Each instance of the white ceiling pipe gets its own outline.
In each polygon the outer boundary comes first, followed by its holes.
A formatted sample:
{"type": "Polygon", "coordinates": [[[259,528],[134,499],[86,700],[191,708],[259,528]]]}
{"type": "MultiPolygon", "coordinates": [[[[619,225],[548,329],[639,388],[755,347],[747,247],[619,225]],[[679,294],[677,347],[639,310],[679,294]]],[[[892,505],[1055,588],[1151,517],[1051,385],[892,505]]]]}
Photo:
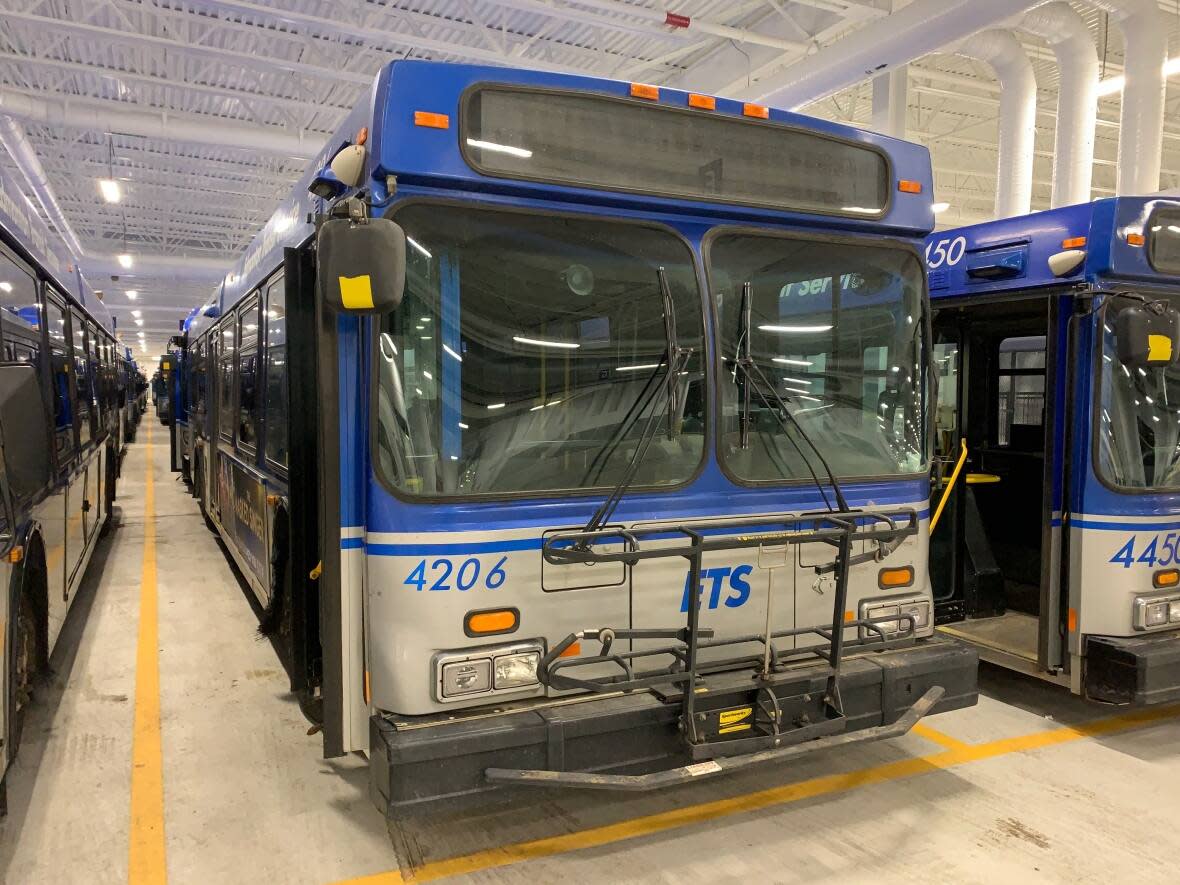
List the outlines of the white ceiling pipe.
{"type": "Polygon", "coordinates": [[[926,55],[1038,5],[1042,0],[915,0],[911,4],[860,29],[754,84],[738,96],[779,107],[796,108],[926,55]]]}
{"type": "Polygon", "coordinates": [[[31,95],[0,87],[0,113],[55,128],[82,129],[107,133],[120,133],[186,143],[248,149],[311,160],[322,146],[318,136],[305,139],[261,125],[250,125],[209,116],[181,113],[133,110],[126,103],[97,99],[61,98],[31,95]]]}
{"type": "Polygon", "coordinates": [[[1090,201],[1097,112],[1097,93],[1099,78],[1099,63],[1092,36],[1083,19],[1066,2],[1053,2],[1030,11],[1017,24],[1018,28],[1046,40],[1054,51],[1059,70],[1059,84],[1051,200],[1051,208],[1090,201]]]}
{"type": "Polygon", "coordinates": [[[121,266],[115,254],[91,254],[85,250],[63,211],[50,185],[48,176],[21,126],[8,116],[0,115],[0,142],[11,157],[25,179],[46,217],[62,238],[66,247],[84,273],[96,275],[134,276],[150,276],[154,280],[167,282],[220,279],[231,265],[231,259],[222,260],[133,254],[133,268],[129,271],[121,266]]]}
{"type": "Polygon", "coordinates": [[[1120,133],[1116,190],[1118,194],[1148,194],[1159,190],[1162,159],[1162,140],[1166,83],[1163,68],[1167,60],[1167,27],[1156,0],[1086,0],[1091,4],[1110,13],[1122,31],[1124,39],[1124,80],[1120,118],[1120,133]]]}
{"type": "Polygon", "coordinates": [[[953,49],[956,54],[983,62],[992,67],[1001,85],[998,143],[997,188],[995,198],[995,214],[1000,218],[1026,214],[1031,211],[1033,169],[1036,123],[1036,82],[1031,64],[1019,41],[1009,31],[988,30],[976,34],[953,49]]]}
{"type": "Polygon", "coordinates": [[[0,141],[26,180],[33,195],[40,205],[45,216],[63,239],[67,248],[75,257],[81,255],[84,251],[80,242],[65,216],[50,186],[48,176],[20,124],[10,117],[0,114],[0,141]]]}

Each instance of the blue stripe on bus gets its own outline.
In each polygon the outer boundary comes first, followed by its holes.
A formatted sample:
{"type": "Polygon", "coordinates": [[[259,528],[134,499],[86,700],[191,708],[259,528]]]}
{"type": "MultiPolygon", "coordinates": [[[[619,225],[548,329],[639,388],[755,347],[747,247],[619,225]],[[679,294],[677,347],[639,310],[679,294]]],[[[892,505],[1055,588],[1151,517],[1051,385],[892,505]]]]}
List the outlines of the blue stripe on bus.
{"type": "Polygon", "coordinates": [[[1069,524],[1073,527],[1089,529],[1112,531],[1163,531],[1180,529],[1180,515],[1175,519],[1168,522],[1113,522],[1090,520],[1071,520],[1069,524]]]}
{"type": "MultiPolygon", "coordinates": [[[[367,554],[379,556],[415,556],[486,553],[494,553],[529,550],[541,550],[543,538],[526,538],[512,540],[481,542],[463,542],[412,544],[383,544],[375,543],[367,545],[367,554]]],[[[347,539],[358,541],[362,539],[347,539]]]]}
{"type": "MultiPolygon", "coordinates": [[[[368,555],[379,556],[408,556],[457,555],[483,553],[496,553],[533,550],[541,550],[544,538],[507,539],[500,541],[474,542],[407,543],[366,543],[364,538],[345,538],[341,540],[341,549],[354,549],[365,548],[368,555]]],[[[719,527],[702,533],[708,535],[717,535],[729,533],[728,529],[719,527]]],[[[918,512],[919,519],[926,519],[929,515],[929,509],[924,509],[918,512]]],[[[666,537],[674,536],[670,531],[666,537]]]]}

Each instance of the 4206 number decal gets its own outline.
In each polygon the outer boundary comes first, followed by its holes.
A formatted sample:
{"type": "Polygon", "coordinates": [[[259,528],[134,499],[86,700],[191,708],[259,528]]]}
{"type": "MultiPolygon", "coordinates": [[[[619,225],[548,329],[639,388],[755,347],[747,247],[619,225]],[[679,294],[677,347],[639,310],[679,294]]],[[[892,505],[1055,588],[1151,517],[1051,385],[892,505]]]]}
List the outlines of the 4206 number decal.
{"type": "Polygon", "coordinates": [[[415,587],[417,591],[446,591],[454,589],[466,592],[478,586],[490,590],[498,589],[506,581],[506,573],[503,567],[507,559],[506,555],[485,571],[480,560],[476,558],[468,558],[458,563],[445,557],[432,560],[420,560],[403,582],[406,585],[415,587]]]}
{"type": "Polygon", "coordinates": [[[1130,568],[1134,565],[1141,564],[1151,567],[1159,567],[1180,562],[1180,533],[1168,533],[1161,542],[1161,536],[1157,535],[1144,542],[1140,548],[1136,549],[1137,536],[1129,537],[1108,562],[1120,564],[1125,568],[1130,568]]]}

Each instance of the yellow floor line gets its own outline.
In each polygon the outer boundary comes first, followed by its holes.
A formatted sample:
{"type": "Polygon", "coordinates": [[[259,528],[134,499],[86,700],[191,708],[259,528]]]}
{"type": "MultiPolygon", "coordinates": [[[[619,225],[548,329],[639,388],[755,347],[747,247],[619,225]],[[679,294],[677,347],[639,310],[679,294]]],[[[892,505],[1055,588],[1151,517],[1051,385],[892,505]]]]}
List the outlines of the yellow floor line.
{"type": "Polygon", "coordinates": [[[922,757],[912,757],[847,773],[829,775],[727,799],[700,804],[558,836],[509,845],[424,865],[404,875],[396,870],[345,880],[335,885],[394,885],[405,882],[427,882],[631,839],[732,815],[860,788],[1015,753],[1044,748],[1086,738],[1115,733],[1143,725],[1180,716],[1180,704],[1136,710],[1076,726],[1069,726],[976,745],[965,745],[922,757]]]}
{"type": "Polygon", "coordinates": [[[947,749],[957,750],[966,748],[970,745],[951,736],[930,727],[923,723],[919,723],[913,727],[912,732],[917,735],[925,739],[938,744],[947,749]]]}
{"type": "Polygon", "coordinates": [[[129,885],[164,885],[166,878],[163,781],[160,718],[158,639],[158,602],[152,444],[152,422],[148,421],[144,455],[147,463],[144,491],[144,540],[140,595],[140,608],[136,660],[136,676],[130,800],[130,829],[128,879],[129,885]]]}

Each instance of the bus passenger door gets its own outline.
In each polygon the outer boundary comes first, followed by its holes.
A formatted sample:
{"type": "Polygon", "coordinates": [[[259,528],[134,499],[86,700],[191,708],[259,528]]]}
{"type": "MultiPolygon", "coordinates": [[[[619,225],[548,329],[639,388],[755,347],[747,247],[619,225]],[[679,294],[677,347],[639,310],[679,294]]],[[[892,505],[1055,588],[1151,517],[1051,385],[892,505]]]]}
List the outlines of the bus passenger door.
{"type": "MultiPolygon", "coordinates": [[[[1052,522],[1060,522],[1061,495],[1060,466],[1066,390],[1063,379],[1066,337],[1060,298],[1021,293],[1002,301],[972,302],[943,309],[935,318],[935,355],[939,377],[939,397],[936,418],[936,453],[943,478],[948,479],[964,438],[970,453],[931,539],[933,584],[937,621],[949,633],[979,646],[982,657],[1028,673],[1057,672],[1061,666],[1060,537],[1052,522]]],[[[946,488],[936,475],[935,498],[946,488]]]]}

